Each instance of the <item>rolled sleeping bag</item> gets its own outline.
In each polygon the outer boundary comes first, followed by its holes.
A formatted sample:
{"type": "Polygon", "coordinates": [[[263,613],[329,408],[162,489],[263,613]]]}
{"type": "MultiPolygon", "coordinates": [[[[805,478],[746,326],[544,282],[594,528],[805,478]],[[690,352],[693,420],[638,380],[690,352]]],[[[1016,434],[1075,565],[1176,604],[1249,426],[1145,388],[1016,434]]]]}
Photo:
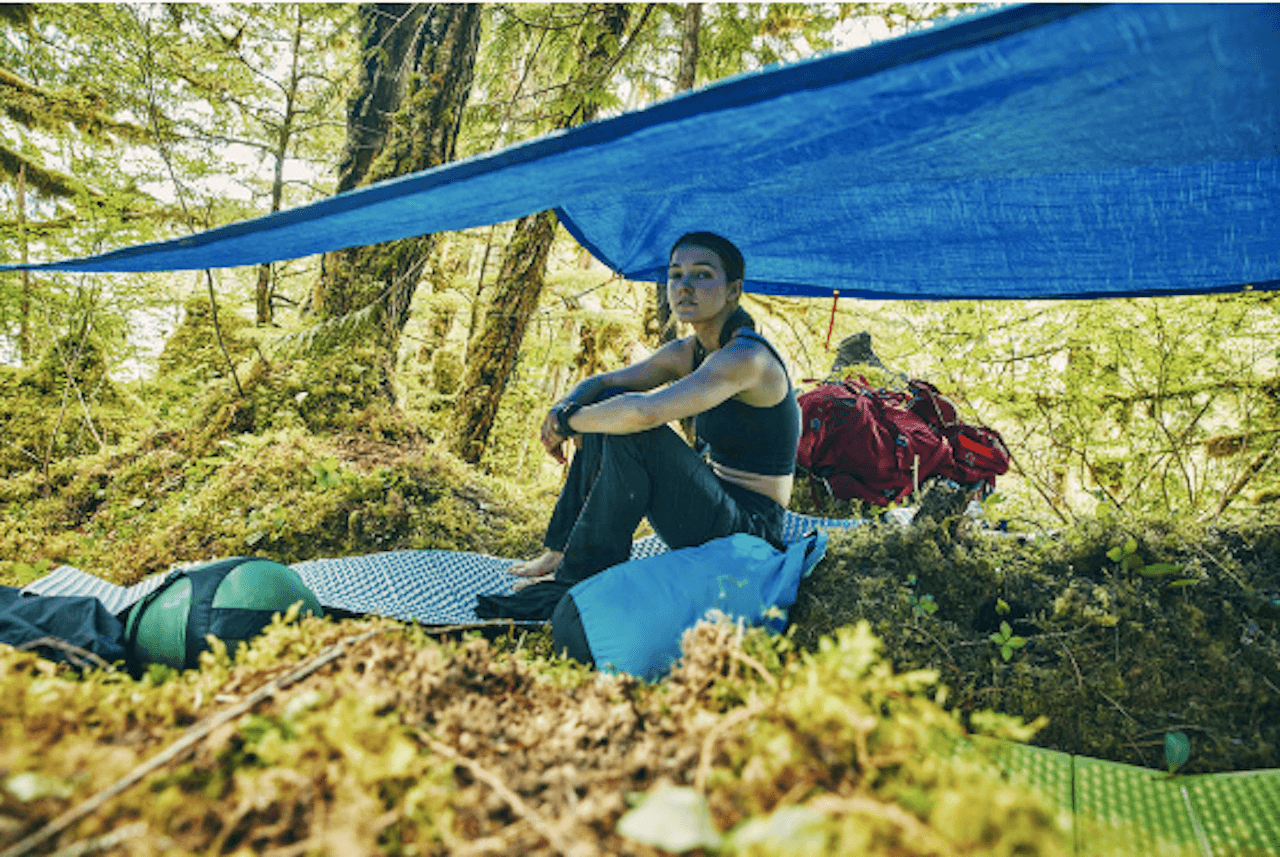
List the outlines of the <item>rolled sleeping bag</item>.
{"type": "Polygon", "coordinates": [[[198,667],[200,653],[208,649],[207,635],[212,634],[234,651],[237,644],[259,635],[277,613],[285,613],[294,603],[301,602],[300,615],[325,615],[317,599],[292,568],[271,560],[254,557],[235,557],[172,572],[160,587],[128,610],[125,628],[127,663],[137,673],[153,662],[181,669],[198,667]]]}

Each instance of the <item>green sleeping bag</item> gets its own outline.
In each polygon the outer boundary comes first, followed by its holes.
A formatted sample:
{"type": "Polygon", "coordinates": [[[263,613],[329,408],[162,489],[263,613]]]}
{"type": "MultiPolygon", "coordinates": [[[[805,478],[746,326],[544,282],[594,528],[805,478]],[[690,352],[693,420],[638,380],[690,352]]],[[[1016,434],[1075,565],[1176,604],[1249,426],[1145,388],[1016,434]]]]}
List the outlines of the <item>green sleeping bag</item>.
{"type": "Polygon", "coordinates": [[[273,614],[286,612],[294,603],[301,602],[300,614],[324,615],[315,596],[292,568],[270,560],[251,557],[237,557],[172,572],[161,587],[129,609],[125,625],[126,648],[129,667],[137,673],[153,662],[181,669],[198,667],[200,653],[208,648],[206,635],[212,634],[234,651],[237,643],[258,635],[271,621],[273,614]]]}

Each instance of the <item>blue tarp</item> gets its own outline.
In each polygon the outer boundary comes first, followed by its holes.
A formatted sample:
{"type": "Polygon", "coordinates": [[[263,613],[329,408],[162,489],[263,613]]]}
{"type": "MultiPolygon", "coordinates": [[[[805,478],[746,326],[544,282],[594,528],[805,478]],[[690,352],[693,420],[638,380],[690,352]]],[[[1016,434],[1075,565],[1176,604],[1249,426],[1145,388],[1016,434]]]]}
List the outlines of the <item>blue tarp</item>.
{"type": "Polygon", "coordinates": [[[68,271],[149,271],[249,265],[416,235],[481,226],[554,207],[566,228],[601,261],[630,279],[661,279],[670,242],[686,231],[710,228],[738,242],[748,261],[748,290],[778,294],[940,299],[1103,297],[1280,288],[1280,5],[1179,5],[1019,6],[858,49],[745,75],[617,117],[184,239],[132,247],[89,258],[32,267],[68,271]]]}

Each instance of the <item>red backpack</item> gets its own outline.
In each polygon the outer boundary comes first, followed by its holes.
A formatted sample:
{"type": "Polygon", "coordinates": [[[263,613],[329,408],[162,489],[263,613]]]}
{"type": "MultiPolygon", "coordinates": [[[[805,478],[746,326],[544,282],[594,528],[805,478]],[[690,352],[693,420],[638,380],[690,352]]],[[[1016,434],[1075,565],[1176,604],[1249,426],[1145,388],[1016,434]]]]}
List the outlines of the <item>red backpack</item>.
{"type": "Polygon", "coordinates": [[[967,484],[983,480],[994,486],[994,476],[1008,470],[1008,455],[997,432],[959,422],[954,406],[927,382],[911,381],[908,394],[871,387],[863,377],[824,384],[798,398],[802,413],[802,428],[796,462],[809,473],[817,501],[816,482],[822,482],[836,499],[860,499],[883,507],[910,493],[931,476],[942,476],[967,484]]]}
{"type": "Polygon", "coordinates": [[[1007,473],[1010,463],[1010,456],[1001,436],[996,430],[983,426],[970,425],[959,420],[954,404],[929,382],[916,379],[907,382],[912,396],[911,409],[948,440],[952,454],[950,466],[939,471],[938,475],[966,485],[981,481],[994,488],[996,476],[1007,473]]]}

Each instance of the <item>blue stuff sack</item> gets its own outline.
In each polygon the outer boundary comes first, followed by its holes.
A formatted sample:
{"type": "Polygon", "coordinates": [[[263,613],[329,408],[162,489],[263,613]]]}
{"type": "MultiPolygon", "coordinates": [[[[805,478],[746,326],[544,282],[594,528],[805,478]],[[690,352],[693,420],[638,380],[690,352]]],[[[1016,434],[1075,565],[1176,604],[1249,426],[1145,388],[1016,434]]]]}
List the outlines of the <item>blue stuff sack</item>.
{"type": "Polygon", "coordinates": [[[808,574],[825,553],[828,536],[819,530],[790,545],[783,553],[762,539],[742,532],[697,546],[626,562],[601,572],[573,586],[564,598],[572,599],[596,667],[604,671],[625,672],[647,680],[659,680],[680,656],[683,632],[712,610],[779,632],[786,628],[785,612],[795,601],[800,579],[808,574]]]}

